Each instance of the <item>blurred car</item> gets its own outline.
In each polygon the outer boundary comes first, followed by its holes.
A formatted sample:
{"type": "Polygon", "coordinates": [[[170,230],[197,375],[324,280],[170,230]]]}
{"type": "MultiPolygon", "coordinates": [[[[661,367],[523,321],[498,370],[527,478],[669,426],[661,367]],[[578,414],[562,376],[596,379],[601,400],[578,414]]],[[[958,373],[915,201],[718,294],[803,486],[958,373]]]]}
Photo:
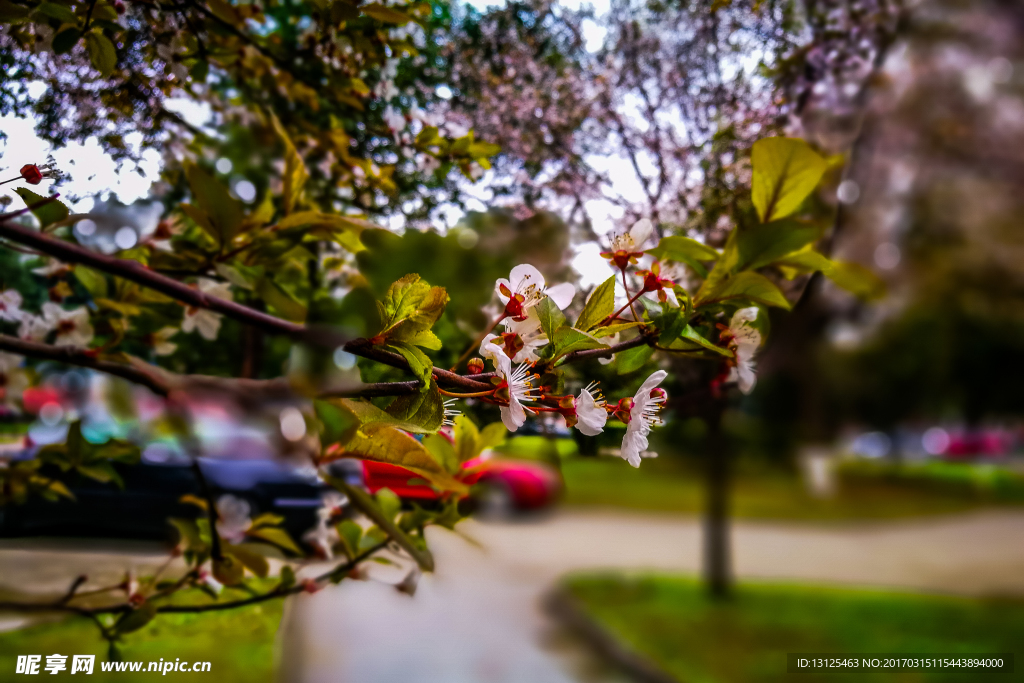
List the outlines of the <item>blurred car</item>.
{"type": "MultiPolygon", "coordinates": [[[[473,488],[468,499],[472,507],[487,515],[500,516],[542,510],[550,507],[558,500],[563,488],[561,477],[551,466],[537,462],[496,458],[476,458],[465,463],[459,480],[473,488]]],[[[399,466],[366,460],[362,462],[362,483],[371,494],[387,487],[405,501],[421,503],[436,501],[439,495],[429,485],[418,483],[423,481],[417,474],[399,466]]]]}
{"type": "MultiPolygon", "coordinates": [[[[124,482],[124,488],[79,476],[59,475],[75,497],[75,501],[63,499],[53,503],[34,496],[23,504],[0,507],[0,536],[74,536],[166,540],[173,539],[173,532],[167,521],[169,517],[196,517],[201,513],[196,506],[180,502],[183,495],[200,496],[200,487],[188,458],[167,450],[148,448],[137,465],[114,465],[124,482]]],[[[322,496],[331,488],[319,480],[313,468],[298,468],[276,460],[256,459],[199,459],[200,467],[215,500],[228,493],[248,503],[251,517],[269,511],[284,517],[283,526],[297,542],[317,521],[316,509],[322,505],[322,496]]]]}

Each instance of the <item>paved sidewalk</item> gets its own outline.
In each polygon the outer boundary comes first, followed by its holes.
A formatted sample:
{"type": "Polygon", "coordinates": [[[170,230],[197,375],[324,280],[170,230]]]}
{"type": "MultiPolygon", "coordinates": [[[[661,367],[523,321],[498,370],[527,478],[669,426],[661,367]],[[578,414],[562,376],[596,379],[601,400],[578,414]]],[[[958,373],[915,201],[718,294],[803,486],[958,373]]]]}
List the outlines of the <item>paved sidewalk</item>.
{"type": "MultiPolygon", "coordinates": [[[[588,657],[556,631],[539,609],[539,599],[558,577],[570,571],[606,568],[647,569],[698,572],[700,557],[700,525],[697,519],[616,512],[565,511],[537,525],[465,523],[463,530],[484,545],[483,550],[444,530],[434,530],[431,539],[438,566],[436,575],[425,577],[414,599],[378,582],[348,582],[313,596],[300,596],[291,606],[285,649],[286,664],[302,663],[302,671],[292,670],[288,680],[311,683],[559,683],[577,680],[615,681],[618,675],[601,669],[586,671],[588,657]]],[[[996,511],[962,516],[843,527],[746,523],[737,524],[733,536],[737,573],[740,577],[878,586],[973,595],[1024,594],[1024,512],[996,511]]]]}

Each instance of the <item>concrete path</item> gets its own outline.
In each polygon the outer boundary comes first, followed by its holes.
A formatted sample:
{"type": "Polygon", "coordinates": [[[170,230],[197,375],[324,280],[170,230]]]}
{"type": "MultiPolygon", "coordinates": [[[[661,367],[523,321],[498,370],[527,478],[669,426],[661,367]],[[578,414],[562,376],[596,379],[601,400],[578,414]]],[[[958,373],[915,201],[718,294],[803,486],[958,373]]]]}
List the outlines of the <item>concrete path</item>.
{"type": "MultiPolygon", "coordinates": [[[[290,607],[284,650],[287,680],[314,683],[557,683],[579,680],[606,682],[619,680],[614,672],[589,668],[593,660],[556,630],[539,609],[539,600],[557,578],[569,571],[611,568],[698,572],[700,557],[700,525],[696,519],[615,512],[564,511],[552,518],[536,524],[487,524],[470,521],[462,527],[484,547],[480,548],[439,529],[430,537],[439,571],[423,579],[413,599],[379,582],[348,582],[313,596],[300,596],[290,607]]],[[[739,577],[881,586],[972,595],[1024,594],[1024,512],[1000,511],[953,517],[845,527],[742,523],[733,530],[736,570],[739,577]]]]}

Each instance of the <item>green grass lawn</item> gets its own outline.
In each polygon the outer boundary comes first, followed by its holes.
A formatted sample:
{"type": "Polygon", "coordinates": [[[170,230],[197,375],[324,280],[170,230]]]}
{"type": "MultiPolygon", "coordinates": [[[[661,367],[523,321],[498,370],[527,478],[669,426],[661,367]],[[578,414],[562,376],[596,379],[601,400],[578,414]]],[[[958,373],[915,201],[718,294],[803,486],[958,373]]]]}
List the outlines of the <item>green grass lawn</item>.
{"type": "MultiPolygon", "coordinates": [[[[776,469],[741,466],[735,469],[731,511],[736,517],[758,519],[844,521],[899,518],[922,515],[955,513],[1013,501],[1003,496],[989,495],[995,490],[971,485],[950,485],[938,479],[927,481],[920,477],[896,476],[887,469],[876,474],[859,469],[851,476],[841,478],[837,495],[825,500],[808,495],[804,484],[797,475],[776,469]]],[[[512,438],[501,450],[506,456],[552,461],[556,448],[566,486],[565,502],[569,505],[615,507],[652,511],[698,514],[703,510],[703,474],[681,458],[668,456],[645,460],[637,469],[614,457],[585,458],[577,456],[575,443],[568,439],[547,440],[539,435],[512,438]]]]}
{"type": "Polygon", "coordinates": [[[716,683],[790,681],[853,681],[865,679],[906,683],[950,681],[1019,681],[1020,673],[939,672],[787,674],[786,654],[790,652],[854,653],[959,653],[964,654],[1020,652],[1024,634],[1024,601],[987,601],[924,595],[790,585],[749,583],[740,585],[733,599],[725,602],[711,602],[695,579],[662,575],[628,576],[610,575],[578,575],[565,580],[564,587],[602,627],[685,683],[716,683]]]}
{"type": "MultiPolygon", "coordinates": [[[[121,658],[125,661],[143,661],[174,660],[211,662],[211,671],[197,677],[221,683],[269,683],[275,679],[274,641],[282,615],[282,602],[277,600],[246,608],[200,614],[160,614],[142,629],[125,635],[121,644],[121,658]]],[[[67,670],[60,675],[70,677],[71,654],[96,654],[94,673],[85,680],[99,683],[120,681],[126,683],[137,680],[196,681],[197,673],[170,672],[165,676],[161,674],[102,673],[99,664],[107,659],[107,647],[93,622],[85,618],[75,617],[56,622],[42,623],[25,628],[0,634],[0,681],[23,679],[15,674],[17,654],[41,654],[45,665],[45,656],[51,654],[68,655],[67,670]]],[[[196,590],[182,596],[174,602],[210,600],[196,590]]],[[[243,597],[240,592],[231,591],[233,598],[243,597]]],[[[47,680],[52,676],[41,669],[47,680]]]]}

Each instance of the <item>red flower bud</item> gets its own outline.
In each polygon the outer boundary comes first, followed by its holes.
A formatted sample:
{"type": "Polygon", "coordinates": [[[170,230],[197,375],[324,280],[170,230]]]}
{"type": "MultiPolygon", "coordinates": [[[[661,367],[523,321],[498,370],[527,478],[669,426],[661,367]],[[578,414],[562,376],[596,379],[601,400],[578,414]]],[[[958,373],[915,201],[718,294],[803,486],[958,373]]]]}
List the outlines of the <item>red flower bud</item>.
{"type": "Polygon", "coordinates": [[[34,164],[27,164],[21,168],[20,172],[23,179],[30,184],[36,185],[42,181],[43,175],[38,166],[34,164]]]}
{"type": "Polygon", "coordinates": [[[483,359],[476,357],[469,359],[467,366],[469,373],[474,375],[483,373],[484,369],[484,363],[483,359]]]}

